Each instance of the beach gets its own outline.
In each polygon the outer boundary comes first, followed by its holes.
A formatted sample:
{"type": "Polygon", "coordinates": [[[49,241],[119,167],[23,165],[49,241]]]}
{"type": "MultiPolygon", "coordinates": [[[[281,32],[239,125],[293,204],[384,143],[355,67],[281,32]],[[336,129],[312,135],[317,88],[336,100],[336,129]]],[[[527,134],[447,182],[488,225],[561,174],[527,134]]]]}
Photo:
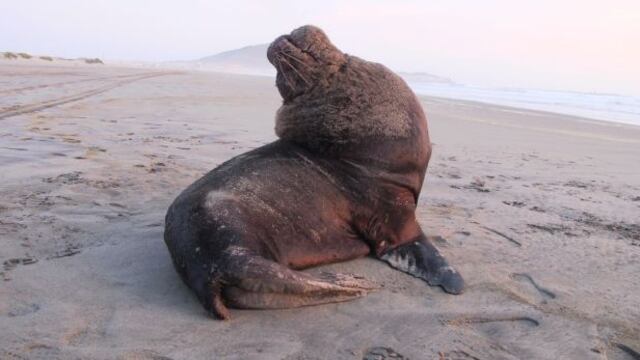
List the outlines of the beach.
{"type": "Polygon", "coordinates": [[[277,311],[231,310],[231,321],[212,320],[176,274],[162,237],[167,206],[187,186],[225,160],[275,140],[274,117],[281,100],[271,77],[102,65],[0,61],[0,273],[0,359],[333,359],[392,358],[392,351],[409,359],[639,359],[640,353],[640,127],[524,109],[433,97],[421,97],[434,147],[417,213],[420,224],[468,283],[465,293],[455,297],[371,258],[309,269],[359,274],[379,284],[381,289],[353,302],[277,311]]]}

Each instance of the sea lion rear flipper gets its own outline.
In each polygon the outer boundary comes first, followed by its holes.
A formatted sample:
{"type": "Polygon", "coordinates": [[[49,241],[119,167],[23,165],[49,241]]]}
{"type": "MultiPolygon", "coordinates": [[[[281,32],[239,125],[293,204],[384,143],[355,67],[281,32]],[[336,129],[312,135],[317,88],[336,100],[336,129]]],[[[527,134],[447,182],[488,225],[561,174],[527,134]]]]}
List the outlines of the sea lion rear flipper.
{"type": "Polygon", "coordinates": [[[192,289],[201,303],[210,315],[218,319],[225,320],[230,318],[229,312],[224,303],[222,298],[220,272],[214,267],[208,266],[202,262],[196,261],[191,268],[193,271],[186,272],[182,272],[181,275],[185,281],[192,289]]]}
{"type": "Polygon", "coordinates": [[[379,258],[387,263],[397,269],[424,280],[429,284],[433,286],[441,286],[447,293],[458,294],[462,293],[464,286],[464,281],[460,274],[455,270],[439,252],[435,246],[422,233],[417,240],[400,246],[381,255],[379,258]]]}
{"type": "Polygon", "coordinates": [[[358,276],[342,274],[323,274],[316,276],[292,270],[273,261],[257,256],[235,259],[233,275],[236,279],[232,285],[225,288],[223,294],[227,304],[236,308],[259,309],[281,309],[348,301],[365,295],[370,291],[376,289],[376,285],[358,276]]]}

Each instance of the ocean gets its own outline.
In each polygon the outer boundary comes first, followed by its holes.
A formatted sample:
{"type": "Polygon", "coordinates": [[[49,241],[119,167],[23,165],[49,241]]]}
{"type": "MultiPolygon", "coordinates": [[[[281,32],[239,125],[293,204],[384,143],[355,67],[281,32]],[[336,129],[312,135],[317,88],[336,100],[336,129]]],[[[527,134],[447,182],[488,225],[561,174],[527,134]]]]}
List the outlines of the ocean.
{"type": "Polygon", "coordinates": [[[408,82],[409,86],[418,94],[445,98],[474,101],[492,104],[571,115],[592,119],[640,126],[640,97],[624,96],[623,95],[544,90],[507,88],[492,88],[455,84],[415,82],[408,82]]]}

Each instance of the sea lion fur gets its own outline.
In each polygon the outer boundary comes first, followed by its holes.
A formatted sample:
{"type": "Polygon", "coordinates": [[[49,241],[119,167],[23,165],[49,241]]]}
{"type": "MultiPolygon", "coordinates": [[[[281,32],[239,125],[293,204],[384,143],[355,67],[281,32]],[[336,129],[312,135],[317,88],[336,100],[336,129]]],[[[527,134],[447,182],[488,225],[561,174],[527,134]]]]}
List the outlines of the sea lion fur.
{"type": "Polygon", "coordinates": [[[228,307],[269,309],[312,305],[356,299],[375,289],[376,285],[360,277],[346,274],[324,274],[316,277],[297,269],[372,255],[399,269],[455,294],[463,290],[463,279],[440,254],[420,228],[415,213],[431,152],[426,118],[418,100],[403,80],[384,66],[341,53],[318,27],[304,26],[276,39],[269,47],[267,57],[277,70],[276,84],[284,103],[277,112],[275,130],[279,140],[233,158],[213,170],[183,191],[170,206],[165,220],[165,240],[177,271],[207,309],[218,318],[229,318],[228,307]]]}

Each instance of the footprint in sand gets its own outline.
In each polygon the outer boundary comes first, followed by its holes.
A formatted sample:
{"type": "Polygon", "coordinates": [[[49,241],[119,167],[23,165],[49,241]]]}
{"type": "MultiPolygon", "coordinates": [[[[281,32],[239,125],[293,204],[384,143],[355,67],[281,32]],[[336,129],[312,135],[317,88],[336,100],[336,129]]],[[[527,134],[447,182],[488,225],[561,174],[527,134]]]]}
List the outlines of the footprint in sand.
{"type": "Polygon", "coordinates": [[[63,359],[63,354],[61,349],[55,346],[51,346],[37,343],[33,343],[26,346],[25,350],[24,357],[16,354],[16,359],[54,359],[63,359]]]}
{"type": "Polygon", "coordinates": [[[40,305],[33,303],[20,303],[12,305],[7,313],[7,316],[12,317],[16,317],[28,315],[36,312],[40,309],[40,305]]]}
{"type": "Polygon", "coordinates": [[[75,138],[69,137],[63,137],[62,141],[63,140],[65,142],[75,144],[81,143],[81,140],[75,138]]]}
{"type": "Polygon", "coordinates": [[[463,350],[452,350],[454,351],[443,352],[439,352],[439,356],[438,360],[478,360],[482,359],[478,357],[467,352],[463,350]]]}
{"type": "Polygon", "coordinates": [[[72,184],[77,184],[81,182],[81,175],[84,174],[80,171],[73,171],[75,172],[66,173],[59,175],[55,177],[44,178],[42,181],[46,183],[58,183],[67,185],[72,184]]]}
{"type": "Polygon", "coordinates": [[[618,343],[612,343],[612,349],[606,352],[607,359],[616,360],[640,360],[640,353],[634,349],[624,344],[618,343]]]}
{"type": "Polygon", "coordinates": [[[169,357],[164,356],[154,351],[144,349],[146,350],[134,350],[128,351],[124,353],[117,357],[118,360],[173,360],[169,357]]]}
{"type": "Polygon", "coordinates": [[[529,274],[523,273],[511,273],[511,278],[518,281],[522,283],[528,284],[528,286],[532,287],[539,295],[542,299],[543,303],[550,299],[554,299],[558,296],[550,290],[539,285],[529,274]]]}
{"type": "Polygon", "coordinates": [[[525,202],[517,201],[502,201],[503,204],[511,206],[518,208],[522,208],[522,207],[526,206],[526,204],[525,202]]]}
{"type": "Polygon", "coordinates": [[[496,315],[494,316],[484,316],[459,318],[447,321],[448,324],[463,327],[471,327],[488,338],[497,341],[502,344],[514,343],[523,337],[531,335],[540,324],[538,320],[528,316],[512,316],[496,315]]]}
{"type": "Polygon", "coordinates": [[[363,357],[363,360],[408,360],[408,358],[398,353],[392,349],[387,347],[373,347],[368,349],[367,349],[363,357]]]}
{"type": "Polygon", "coordinates": [[[39,259],[28,257],[24,258],[15,258],[9,259],[3,262],[3,267],[5,271],[13,270],[16,266],[21,265],[28,265],[36,263],[39,259]]]}

